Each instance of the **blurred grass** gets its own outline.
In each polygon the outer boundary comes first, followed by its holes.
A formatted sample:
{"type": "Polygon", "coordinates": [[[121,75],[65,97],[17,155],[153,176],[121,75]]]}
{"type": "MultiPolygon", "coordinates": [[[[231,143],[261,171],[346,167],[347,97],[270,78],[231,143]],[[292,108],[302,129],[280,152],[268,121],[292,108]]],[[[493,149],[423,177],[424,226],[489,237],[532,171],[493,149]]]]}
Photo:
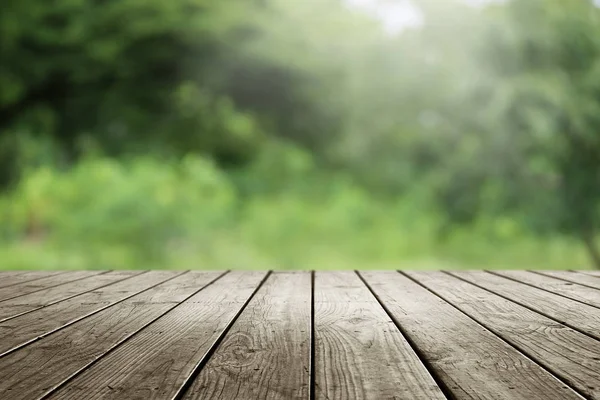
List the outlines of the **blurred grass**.
{"type": "Polygon", "coordinates": [[[16,187],[0,196],[0,269],[84,269],[104,268],[127,269],[171,268],[176,269],[426,269],[485,268],[572,269],[586,268],[587,258],[579,244],[560,237],[539,238],[527,235],[510,219],[482,221],[476,225],[453,230],[442,240],[436,232],[440,222],[437,213],[416,192],[397,198],[375,198],[346,176],[317,172],[309,159],[300,153],[289,153],[282,164],[272,165],[273,153],[241,173],[224,173],[203,157],[192,156],[176,161],[160,161],[150,158],[137,158],[120,162],[103,158],[90,158],[65,171],[45,166],[29,169],[16,187]]]}

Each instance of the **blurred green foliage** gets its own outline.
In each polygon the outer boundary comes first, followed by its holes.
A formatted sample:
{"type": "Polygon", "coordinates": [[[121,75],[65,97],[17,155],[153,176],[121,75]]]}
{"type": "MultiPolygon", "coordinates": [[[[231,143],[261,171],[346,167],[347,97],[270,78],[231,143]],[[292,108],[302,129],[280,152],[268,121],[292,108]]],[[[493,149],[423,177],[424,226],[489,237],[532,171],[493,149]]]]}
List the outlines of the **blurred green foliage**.
{"type": "Polygon", "coordinates": [[[70,0],[3,0],[0,12],[0,268],[430,268],[451,267],[580,268],[600,263],[596,242],[600,213],[600,9],[590,0],[511,0],[474,7],[457,0],[413,0],[422,15],[422,24],[397,34],[388,34],[376,20],[338,0],[130,0],[108,1],[70,0]]]}
{"type": "Polygon", "coordinates": [[[546,252],[549,243],[524,234],[511,220],[482,221],[478,226],[457,230],[441,245],[435,238],[438,216],[418,198],[376,199],[348,176],[341,175],[324,178],[320,171],[310,168],[310,155],[299,153],[297,149],[278,146],[233,179],[204,158],[188,156],[178,161],[159,161],[146,157],[117,161],[106,158],[89,158],[62,172],[45,166],[28,171],[17,186],[1,199],[0,207],[0,237],[4,244],[0,249],[0,258],[4,268],[238,268],[390,268],[397,267],[430,268],[466,266],[556,268],[575,262],[583,262],[581,255],[566,240],[555,240],[546,252]],[[257,188],[251,195],[244,193],[243,187],[257,188]],[[270,163],[277,164],[277,169],[267,168],[270,163]]]}

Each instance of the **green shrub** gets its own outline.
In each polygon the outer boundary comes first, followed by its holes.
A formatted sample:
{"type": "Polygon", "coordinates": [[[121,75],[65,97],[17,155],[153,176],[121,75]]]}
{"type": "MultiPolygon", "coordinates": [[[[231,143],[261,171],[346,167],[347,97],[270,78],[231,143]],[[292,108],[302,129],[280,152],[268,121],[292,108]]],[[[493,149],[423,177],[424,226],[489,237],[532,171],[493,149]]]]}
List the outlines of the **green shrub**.
{"type": "Polygon", "coordinates": [[[206,160],[195,157],[187,157],[176,163],[160,163],[154,160],[141,158],[122,163],[107,159],[88,159],[78,164],[75,168],[62,172],[46,167],[35,169],[26,174],[16,189],[3,201],[2,216],[3,237],[14,240],[39,241],[57,248],[85,254],[86,264],[102,266],[126,266],[132,262],[158,262],[164,258],[165,249],[183,238],[198,236],[228,222],[235,202],[235,190],[222,173],[206,160]]]}
{"type": "Polygon", "coordinates": [[[204,158],[193,156],[160,162],[157,158],[136,158],[120,161],[100,157],[86,159],[66,171],[42,165],[28,170],[15,188],[0,197],[0,268],[187,268],[210,269],[235,268],[341,268],[345,269],[474,267],[531,268],[581,267],[586,264],[581,249],[573,243],[557,237],[535,238],[527,234],[517,220],[482,218],[469,227],[454,228],[443,238],[437,237],[441,219],[420,189],[398,198],[377,197],[345,175],[320,171],[306,153],[282,144],[269,148],[242,172],[226,173],[204,158]]]}

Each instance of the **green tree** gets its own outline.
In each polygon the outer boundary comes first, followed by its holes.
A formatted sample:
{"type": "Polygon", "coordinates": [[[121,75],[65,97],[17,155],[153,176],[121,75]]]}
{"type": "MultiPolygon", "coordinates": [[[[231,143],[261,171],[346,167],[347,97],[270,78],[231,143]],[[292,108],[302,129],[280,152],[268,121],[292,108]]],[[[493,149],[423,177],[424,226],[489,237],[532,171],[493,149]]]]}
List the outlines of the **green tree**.
{"type": "MultiPolygon", "coordinates": [[[[441,203],[452,220],[459,221],[465,212],[472,218],[484,212],[518,215],[536,232],[563,232],[583,240],[595,265],[600,268],[600,254],[595,243],[600,216],[600,135],[598,131],[600,118],[600,12],[592,1],[529,0],[525,2],[514,0],[487,10],[491,22],[483,33],[478,49],[474,54],[473,81],[461,103],[463,111],[456,114],[466,116],[458,125],[462,130],[461,142],[473,152],[466,163],[449,163],[449,177],[442,186],[441,203]],[[458,205],[462,213],[456,211],[456,198],[469,200],[458,205]]],[[[464,153],[458,159],[466,160],[468,155],[464,153]]]]}

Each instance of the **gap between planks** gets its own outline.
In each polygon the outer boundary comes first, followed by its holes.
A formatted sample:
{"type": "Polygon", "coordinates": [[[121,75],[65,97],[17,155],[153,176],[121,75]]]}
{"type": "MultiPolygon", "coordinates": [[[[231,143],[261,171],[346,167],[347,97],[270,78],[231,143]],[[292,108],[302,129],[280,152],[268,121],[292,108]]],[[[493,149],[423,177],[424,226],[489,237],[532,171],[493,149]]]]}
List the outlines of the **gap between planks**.
{"type": "Polygon", "coordinates": [[[553,275],[537,274],[527,271],[486,271],[492,274],[509,279],[520,284],[524,284],[534,288],[543,290],[549,293],[585,304],[592,307],[600,308],[600,290],[586,285],[582,285],[565,280],[559,276],[553,275]]]}
{"type": "Polygon", "coordinates": [[[185,274],[187,272],[156,272],[152,271],[136,276],[140,278],[134,282],[126,280],[93,291],[80,296],[87,299],[87,303],[81,303],[81,299],[72,299],[39,309],[34,312],[23,315],[0,324],[0,358],[20,349],[34,342],[50,335],[126,300],[138,294],[151,289],[160,284],[185,274]],[[21,332],[11,332],[10,328],[15,326],[21,322],[21,332]],[[102,297],[105,293],[112,294],[112,300],[107,304],[106,296],[102,297]],[[139,280],[146,281],[141,290],[139,280]],[[18,338],[17,333],[22,336],[18,338]],[[83,313],[80,308],[84,309],[83,313]]]}
{"type": "MultiPolygon", "coordinates": [[[[224,341],[228,340],[227,336],[232,330],[240,319],[249,308],[248,307],[257,297],[269,277],[270,271],[258,284],[250,295],[226,325],[224,329],[209,347],[208,351],[204,355],[191,370],[174,396],[173,399],[180,399],[187,398],[193,395],[189,391],[197,381],[198,376],[204,373],[206,366],[215,362],[215,356],[222,347],[224,341]]],[[[382,301],[360,273],[356,272],[355,274],[366,288],[373,298],[372,301],[377,304],[383,311],[388,316],[394,321],[394,325],[409,343],[410,347],[418,354],[418,358],[426,369],[435,379],[437,384],[444,392],[446,397],[453,399],[462,397],[456,395],[455,391],[449,389],[432,370],[431,364],[423,359],[420,348],[408,339],[410,335],[404,334],[402,324],[397,322],[383,301],[382,301]]],[[[315,318],[316,311],[315,308],[315,273],[311,271],[310,288],[310,326],[309,385],[309,393],[308,395],[311,400],[318,397],[315,391],[316,373],[316,354],[317,341],[318,332],[315,328],[316,323],[315,318]]],[[[102,361],[106,355],[116,350],[123,345],[131,341],[142,330],[148,327],[152,324],[172,311],[172,308],[143,327],[133,333],[122,342],[118,343],[115,347],[104,353],[90,364],[83,369],[78,371],[69,378],[68,382],[80,376],[80,373],[88,370],[92,365],[102,361]]],[[[428,288],[418,281],[412,280],[414,284],[428,291],[442,301],[457,310],[489,331],[501,340],[515,349],[526,359],[532,359],[525,352],[525,354],[516,346],[482,324],[459,308],[428,288]]],[[[494,295],[495,293],[485,288],[479,288],[494,295]]],[[[565,399],[570,398],[568,392],[563,392],[565,399]]],[[[531,309],[531,311],[543,316],[543,314],[531,309]]],[[[117,303],[107,306],[112,308],[117,303]]],[[[549,371],[541,366],[539,367],[548,372],[549,371]]],[[[183,301],[173,308],[177,308],[183,301]]],[[[406,275],[399,274],[397,275],[406,277],[406,275]]],[[[518,301],[513,303],[519,305],[518,301]]],[[[54,398],[52,395],[47,397],[54,398]]],[[[58,396],[55,398],[64,398],[58,396]]],[[[65,382],[60,387],[62,388],[65,382]]],[[[463,279],[460,280],[467,282],[463,279]]]]}
{"type": "Polygon", "coordinates": [[[117,399],[126,398],[167,399],[180,398],[186,385],[185,381],[192,379],[198,365],[202,363],[207,351],[214,348],[225,329],[235,322],[235,318],[260,287],[267,275],[262,272],[232,272],[183,302],[106,355],[47,397],[51,399],[79,399],[83,396],[88,399],[117,399]]]}
{"type": "Polygon", "coordinates": [[[394,272],[382,273],[360,272],[366,283],[385,306],[403,330],[406,337],[413,341],[415,347],[420,349],[422,359],[444,384],[448,389],[448,397],[455,399],[471,399],[474,394],[483,399],[522,399],[526,400],[554,398],[569,399],[582,399],[581,395],[569,386],[494,333],[428,289],[405,275],[394,272]]]}
{"type": "Polygon", "coordinates": [[[600,325],[600,309],[541,289],[517,282],[512,281],[507,278],[484,271],[448,271],[447,273],[522,306],[569,327],[595,339],[600,340],[598,329],[600,325]]]}
{"type": "Polygon", "coordinates": [[[513,302],[443,272],[409,272],[405,274],[491,331],[571,387],[585,398],[600,399],[600,385],[589,384],[592,382],[600,382],[600,371],[596,367],[600,358],[600,342],[513,302]],[[565,351],[566,347],[573,351],[565,351]]]}

